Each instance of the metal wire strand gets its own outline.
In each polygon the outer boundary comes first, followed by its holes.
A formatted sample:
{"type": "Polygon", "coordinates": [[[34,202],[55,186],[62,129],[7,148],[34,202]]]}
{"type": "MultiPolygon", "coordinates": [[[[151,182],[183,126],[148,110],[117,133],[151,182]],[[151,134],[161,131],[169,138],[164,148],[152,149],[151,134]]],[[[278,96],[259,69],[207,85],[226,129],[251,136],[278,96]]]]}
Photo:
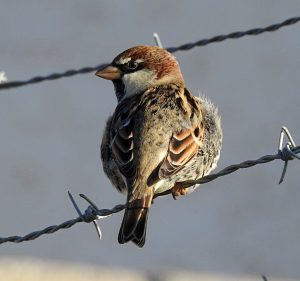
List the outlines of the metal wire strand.
{"type": "MultiPolygon", "coordinates": [[[[200,47],[208,45],[208,44],[221,42],[228,39],[237,39],[241,38],[245,36],[250,36],[259,35],[266,32],[273,32],[285,26],[293,25],[300,21],[300,17],[294,17],[284,21],[280,23],[275,24],[262,28],[254,28],[246,31],[242,31],[234,32],[224,35],[220,35],[207,39],[202,39],[198,41],[192,43],[188,43],[175,47],[171,47],[167,48],[168,51],[173,53],[179,51],[186,51],[196,47],[200,47]]],[[[42,82],[52,80],[56,80],[61,78],[70,77],[75,75],[88,73],[93,72],[101,68],[105,67],[108,63],[104,63],[94,67],[84,67],[80,69],[76,70],[70,70],[60,73],[55,73],[48,75],[44,76],[40,76],[34,77],[30,79],[22,81],[16,81],[8,82],[0,84],[0,90],[9,89],[42,82]]],[[[162,46],[160,41],[156,41],[158,45],[162,46]]]]}
{"type": "MultiPolygon", "coordinates": [[[[93,222],[97,230],[99,238],[101,238],[101,232],[100,228],[96,222],[98,220],[119,212],[123,210],[127,205],[122,204],[117,205],[111,209],[103,209],[99,210],[97,206],[86,196],[82,194],[79,195],[86,200],[90,204],[84,213],[81,212],[73,197],[69,191],[69,196],[79,216],[75,219],[70,220],[57,225],[53,225],[39,231],[35,231],[24,236],[12,236],[4,238],[0,238],[0,244],[8,242],[18,243],[33,240],[45,234],[50,234],[62,229],[67,229],[80,222],[84,222],[88,223],[93,222]]],[[[276,159],[280,159],[285,162],[295,159],[300,159],[299,155],[300,151],[300,146],[296,146],[291,135],[286,127],[282,127],[278,149],[278,153],[273,155],[266,155],[256,160],[248,160],[241,163],[229,166],[217,173],[206,176],[198,180],[194,180],[182,182],[182,186],[187,188],[196,185],[203,184],[232,173],[240,169],[252,167],[256,165],[270,162],[276,159]],[[284,147],[282,143],[284,135],[288,138],[289,141],[284,147]]],[[[157,197],[166,195],[170,193],[170,191],[155,196],[157,197]]],[[[286,164],[281,179],[282,181],[286,170],[286,164]]]]}

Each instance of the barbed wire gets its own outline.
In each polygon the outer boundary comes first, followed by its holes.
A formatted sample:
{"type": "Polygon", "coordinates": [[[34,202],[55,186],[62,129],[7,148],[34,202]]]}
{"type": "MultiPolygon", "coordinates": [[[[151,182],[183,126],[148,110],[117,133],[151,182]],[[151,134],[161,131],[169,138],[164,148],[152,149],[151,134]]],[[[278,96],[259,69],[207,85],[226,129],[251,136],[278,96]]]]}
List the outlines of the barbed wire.
{"type": "MultiPolygon", "coordinates": [[[[287,163],[294,158],[300,159],[299,152],[300,154],[300,146],[296,146],[294,140],[286,127],[282,127],[280,135],[278,149],[278,153],[271,155],[266,155],[255,160],[248,160],[241,163],[229,166],[217,173],[205,176],[199,180],[187,181],[180,183],[187,188],[199,184],[203,184],[214,180],[218,178],[232,173],[238,170],[255,166],[255,165],[267,163],[277,159],[282,159],[285,163],[284,168],[279,183],[282,182],[287,169],[287,163]],[[283,147],[284,136],[287,136],[288,142],[283,147]]],[[[111,209],[99,209],[87,196],[80,194],[81,197],[88,201],[89,205],[84,213],[81,212],[70,192],[69,191],[69,196],[79,216],[77,218],[66,221],[58,225],[53,225],[38,231],[35,231],[24,236],[12,236],[4,238],[0,238],[0,244],[8,242],[19,243],[36,239],[45,234],[51,234],[56,232],[61,229],[67,229],[80,222],[84,222],[88,223],[93,222],[97,230],[99,238],[101,238],[101,230],[97,223],[98,220],[110,216],[123,210],[127,206],[123,204],[117,205],[111,209]]],[[[155,198],[169,194],[171,192],[166,192],[158,195],[155,198]]]]}
{"type": "MultiPolygon", "coordinates": [[[[191,43],[187,43],[176,47],[172,47],[166,48],[169,52],[173,53],[179,51],[187,51],[192,49],[192,48],[205,46],[212,43],[216,43],[224,41],[228,39],[237,39],[241,38],[245,36],[252,36],[259,35],[266,32],[273,32],[285,26],[293,25],[300,21],[300,17],[294,17],[284,21],[280,23],[273,24],[263,28],[255,28],[245,31],[240,31],[234,32],[224,35],[220,35],[212,37],[213,38],[204,39],[191,43]]],[[[84,74],[92,72],[104,67],[109,63],[103,63],[93,67],[85,67],[75,70],[74,69],[65,71],[60,73],[55,73],[44,76],[38,76],[22,81],[16,81],[8,82],[0,84],[0,90],[10,89],[27,85],[32,84],[55,80],[80,74],[84,74]]]]}

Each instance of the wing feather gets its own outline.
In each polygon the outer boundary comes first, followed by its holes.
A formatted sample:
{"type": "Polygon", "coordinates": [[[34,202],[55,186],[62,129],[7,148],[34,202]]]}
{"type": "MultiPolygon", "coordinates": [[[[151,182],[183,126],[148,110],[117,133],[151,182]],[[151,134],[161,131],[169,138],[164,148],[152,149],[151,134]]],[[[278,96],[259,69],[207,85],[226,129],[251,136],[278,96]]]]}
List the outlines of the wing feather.
{"type": "Polygon", "coordinates": [[[113,124],[111,132],[111,140],[112,138],[111,146],[116,163],[119,169],[126,179],[130,180],[134,180],[136,172],[136,168],[134,164],[134,137],[133,133],[134,129],[134,115],[138,107],[138,103],[127,101],[129,102],[125,102],[121,103],[115,111],[115,115],[113,117],[113,124]]]}
{"type": "Polygon", "coordinates": [[[173,134],[170,140],[168,151],[166,156],[159,169],[158,176],[160,179],[169,177],[175,174],[185,167],[186,164],[196,155],[197,155],[203,144],[204,134],[204,129],[202,119],[201,111],[201,107],[198,100],[194,99],[194,97],[185,89],[184,95],[185,95],[187,102],[192,110],[190,119],[191,123],[188,128],[180,128],[175,132],[173,134]]]}

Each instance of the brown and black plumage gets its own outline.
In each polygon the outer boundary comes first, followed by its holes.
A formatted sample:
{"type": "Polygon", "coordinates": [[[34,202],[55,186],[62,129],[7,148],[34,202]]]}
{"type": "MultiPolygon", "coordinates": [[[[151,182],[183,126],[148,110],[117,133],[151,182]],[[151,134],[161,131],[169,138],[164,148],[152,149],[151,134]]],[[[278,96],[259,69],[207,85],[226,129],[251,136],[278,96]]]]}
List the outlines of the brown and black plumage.
{"type": "Polygon", "coordinates": [[[123,52],[114,59],[111,65],[97,72],[98,76],[110,80],[114,83],[118,104],[113,115],[108,119],[101,144],[101,154],[104,170],[114,186],[121,192],[127,193],[127,204],[118,239],[121,244],[131,241],[140,247],[144,246],[146,235],[146,229],[148,214],[154,195],[171,189],[174,198],[188,191],[180,186],[180,182],[191,179],[201,178],[215,168],[219,157],[222,140],[222,135],[220,121],[216,107],[207,99],[201,99],[192,95],[185,87],[183,78],[178,63],[173,55],[161,48],[149,46],[137,46],[123,52]]]}

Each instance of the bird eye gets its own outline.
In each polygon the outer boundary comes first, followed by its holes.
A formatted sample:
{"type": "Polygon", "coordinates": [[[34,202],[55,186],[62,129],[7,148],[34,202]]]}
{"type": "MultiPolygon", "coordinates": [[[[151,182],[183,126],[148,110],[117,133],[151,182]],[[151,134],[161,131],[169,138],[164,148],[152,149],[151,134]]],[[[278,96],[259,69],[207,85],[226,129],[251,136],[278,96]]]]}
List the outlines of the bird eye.
{"type": "Polygon", "coordinates": [[[135,61],[131,61],[127,62],[127,63],[123,65],[124,70],[127,72],[131,72],[137,69],[138,67],[138,63],[135,61]]]}

